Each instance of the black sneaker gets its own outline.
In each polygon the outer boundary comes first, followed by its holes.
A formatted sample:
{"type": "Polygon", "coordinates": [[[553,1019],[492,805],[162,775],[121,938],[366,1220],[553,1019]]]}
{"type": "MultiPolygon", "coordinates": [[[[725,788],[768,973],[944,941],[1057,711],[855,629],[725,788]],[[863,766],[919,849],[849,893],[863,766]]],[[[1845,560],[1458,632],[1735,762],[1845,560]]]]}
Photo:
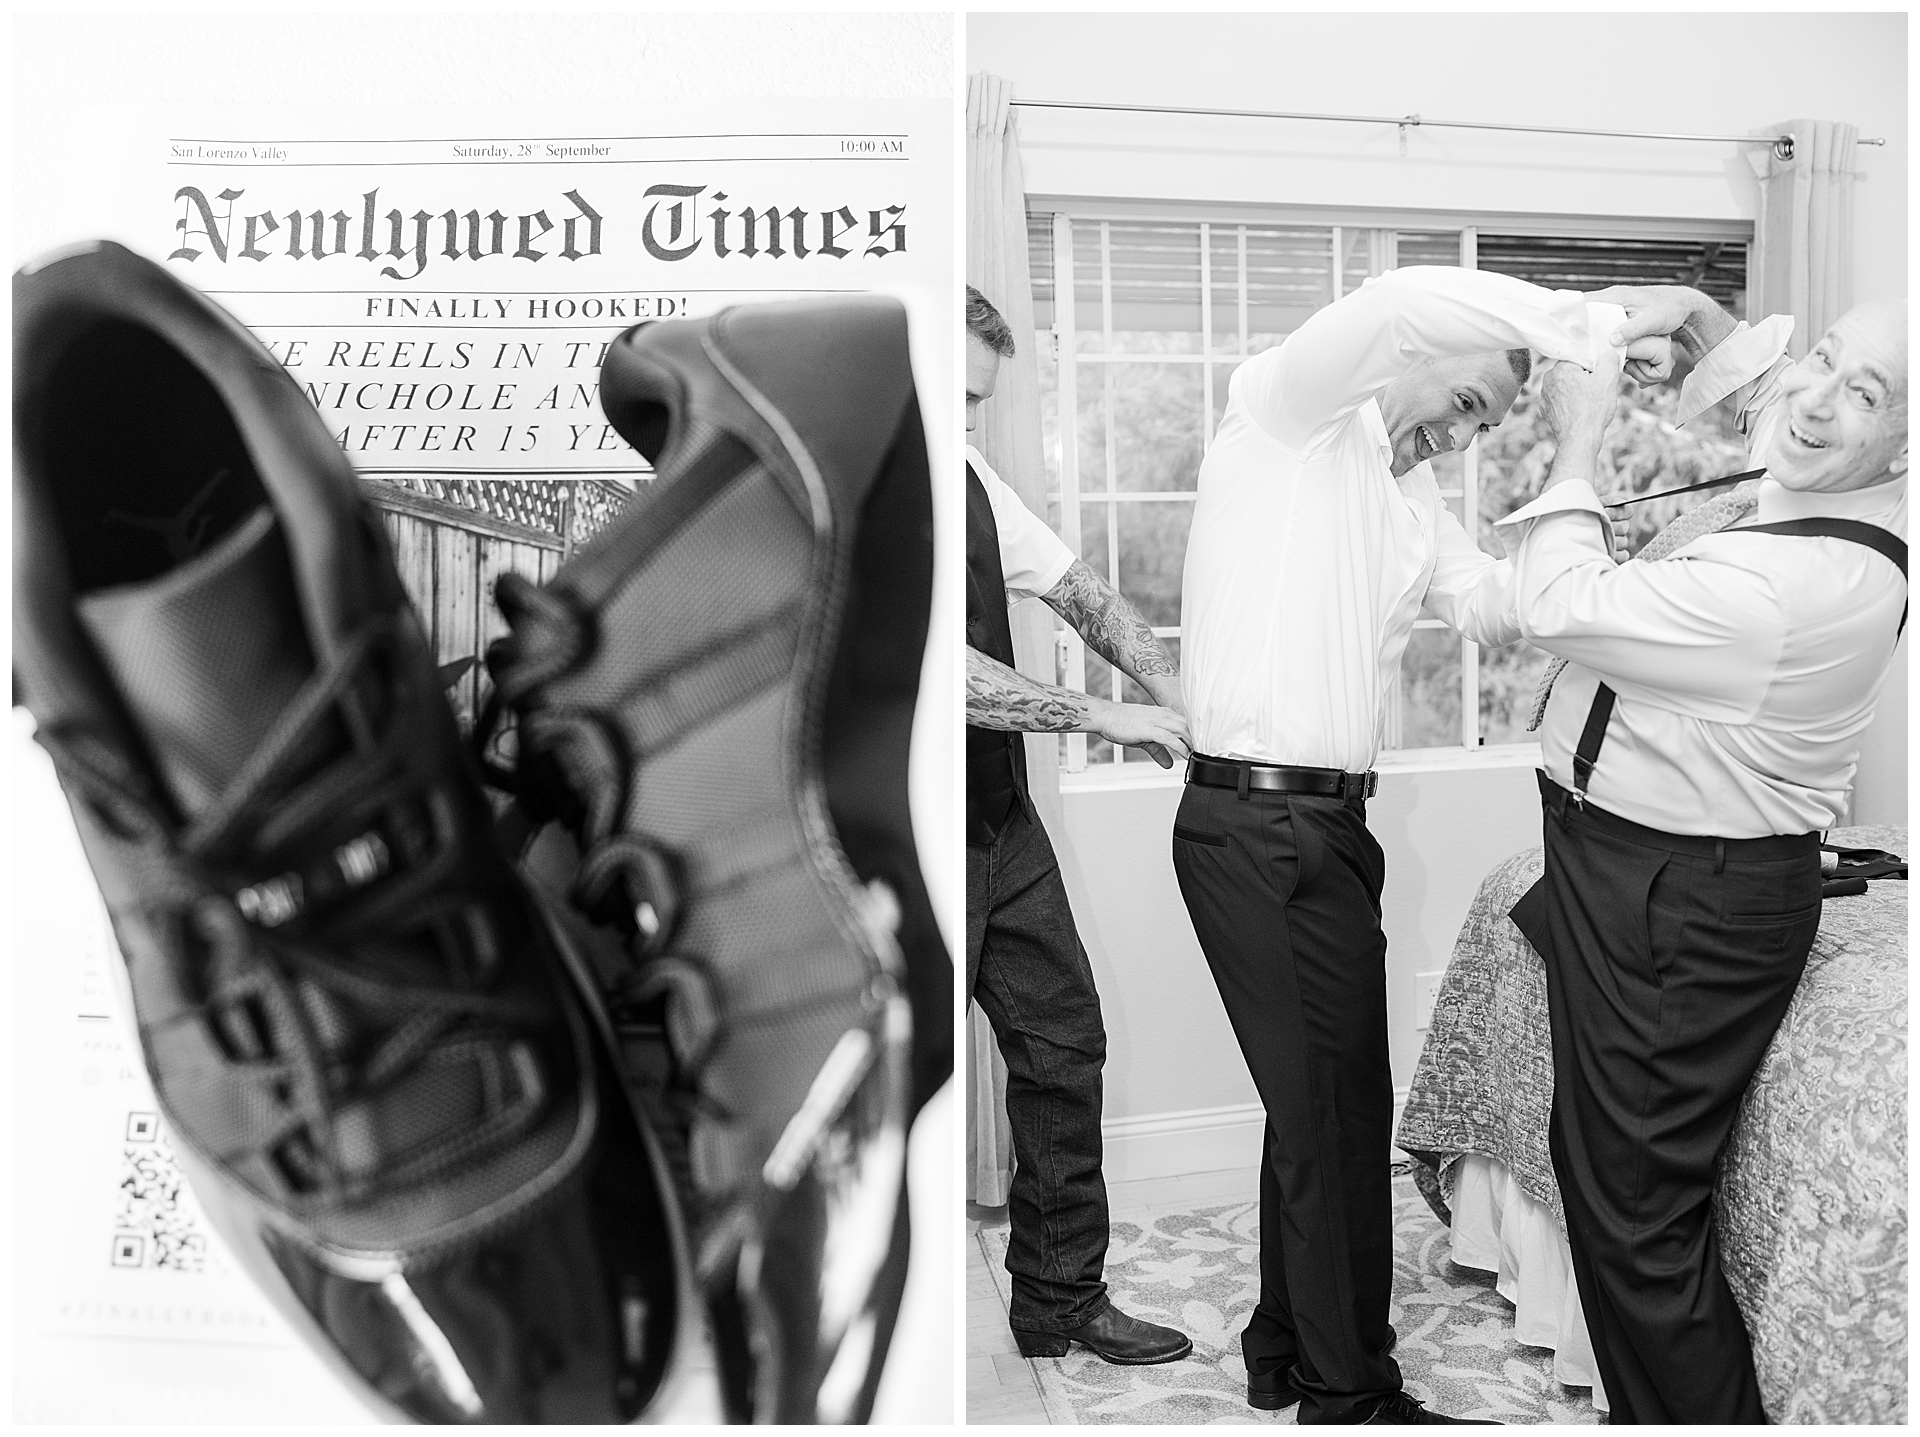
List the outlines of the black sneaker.
{"type": "Polygon", "coordinates": [[[505,1423],[628,1421],[660,1392],[689,1312],[668,1176],[628,1107],[549,928],[506,861],[382,530],[349,465],[291,379],[239,324],[158,267],[104,242],[53,255],[14,277],[14,659],[17,687],[55,764],[119,941],[147,1068],[196,1194],[226,1243],[292,1324],[386,1418],[505,1423]]]}
{"type": "Polygon", "coordinates": [[[905,1138],[913,1111],[951,1069],[952,971],[922,885],[906,803],[906,757],[930,603],[932,552],[927,464],[899,304],[859,298],[733,309],[711,319],[637,327],[615,343],[601,372],[602,402],[611,421],[655,466],[656,478],[543,589],[504,578],[496,592],[513,630],[488,657],[500,697],[519,717],[516,789],[537,815],[559,817],[578,845],[575,903],[625,940],[625,959],[603,975],[633,1073],[644,1068],[661,1006],[672,1051],[670,1120],[682,1127],[699,1273],[712,1311],[730,1417],[765,1422],[860,1421],[869,1413],[906,1273],[905,1138]]]}

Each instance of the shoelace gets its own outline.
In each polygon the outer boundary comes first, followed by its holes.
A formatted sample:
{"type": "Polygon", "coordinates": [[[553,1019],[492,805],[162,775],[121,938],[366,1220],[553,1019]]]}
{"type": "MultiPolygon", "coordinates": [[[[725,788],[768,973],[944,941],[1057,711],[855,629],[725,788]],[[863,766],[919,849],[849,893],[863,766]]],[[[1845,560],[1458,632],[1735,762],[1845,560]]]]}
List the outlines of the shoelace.
{"type": "MultiPolygon", "coordinates": [[[[739,1115],[714,1098],[701,1078],[724,1032],[737,1042],[745,1029],[790,1019],[793,1009],[744,1016],[725,1013],[718,976],[698,956],[673,948],[681,912],[690,898],[677,857],[620,825],[628,793],[646,759],[626,747],[596,714],[531,702],[540,688],[572,668],[591,642],[590,624],[562,595],[509,573],[498,580],[495,595],[511,631],[490,648],[486,662],[496,682],[473,741],[490,781],[514,797],[535,821],[561,817],[575,832],[583,849],[571,901],[592,919],[625,933],[634,968],[604,986],[608,1017],[618,1034],[643,1041],[662,1036],[674,1062],[661,1098],[687,1140],[684,1171],[704,1210],[695,1268],[703,1282],[717,1278],[756,1224],[756,1208],[798,1180],[885,1041],[858,1027],[845,1033],[772,1151],[762,1159],[749,1154],[739,1115]],[[521,720],[514,767],[509,771],[487,755],[509,705],[521,720]]],[[[891,935],[897,923],[897,904],[889,892],[865,895],[875,921],[891,935]]]]}
{"type": "MultiPolygon", "coordinates": [[[[724,1027],[739,1026],[725,1015],[717,978],[700,958],[672,947],[687,896],[681,867],[672,853],[619,826],[626,796],[645,756],[627,754],[599,718],[587,712],[521,707],[518,753],[513,771],[487,760],[488,779],[509,793],[537,820],[564,817],[578,836],[583,853],[570,898],[587,917],[624,933],[634,968],[614,979],[604,994],[610,1022],[629,1037],[663,1036],[674,1064],[663,1098],[690,1140],[688,1159],[703,1191],[735,1192],[751,1175],[731,1136],[740,1117],[708,1093],[701,1076],[724,1027]]],[[[513,575],[502,575],[495,596],[512,629],[487,654],[495,688],[475,732],[476,749],[485,756],[508,705],[520,704],[571,666],[588,645],[586,623],[560,595],[513,575]]],[[[711,1233],[705,1245],[715,1262],[731,1240],[711,1233]]]]}
{"type": "Polygon", "coordinates": [[[626,933],[637,970],[621,979],[609,1002],[623,1013],[647,1007],[664,995],[668,1000],[667,1035],[677,1062],[688,1075],[696,1074],[721,1025],[714,983],[698,962],[669,951],[684,903],[678,863],[661,847],[617,828],[633,767],[605,727],[588,713],[541,710],[522,714],[515,768],[508,770],[488,755],[507,709],[571,667],[585,647],[584,622],[561,596],[510,573],[499,578],[495,596],[512,630],[490,648],[486,661],[496,683],[475,730],[474,745],[489,781],[514,797],[537,820],[566,816],[579,836],[583,855],[571,896],[582,913],[626,933]]]}
{"type": "Polygon", "coordinates": [[[541,1076],[528,1048],[511,1040],[512,1029],[542,1017],[537,1000],[490,993],[502,956],[487,910],[453,882],[461,860],[450,799],[409,775],[408,695],[389,690],[383,723],[375,723],[356,694],[379,683],[378,662],[395,637],[390,623],[365,630],[308,681],[212,808],[174,835],[147,782],[99,742],[54,730],[40,735],[63,775],[99,817],[122,852],[143,908],[175,925],[175,940],[203,995],[173,1022],[208,1024],[226,1060],[222,1078],[240,1081],[273,1115],[248,1146],[265,1153],[303,1201],[350,1201],[375,1188],[417,1182],[491,1148],[527,1126],[545,1104],[541,1076]],[[379,1154],[376,1164],[350,1163],[335,1123],[343,1107],[375,1099],[450,1042],[501,1044],[514,1071],[512,1095],[493,1094],[487,1115],[456,1135],[405,1155],[379,1154]],[[454,987],[395,978],[394,967],[423,968],[418,955],[394,943],[399,934],[428,934],[454,987]],[[290,772],[330,717],[347,733],[347,750],[304,779],[290,772]],[[316,844],[303,837],[320,827],[359,830],[346,844],[316,844]],[[278,873],[243,885],[233,880],[264,869],[278,873]]]}

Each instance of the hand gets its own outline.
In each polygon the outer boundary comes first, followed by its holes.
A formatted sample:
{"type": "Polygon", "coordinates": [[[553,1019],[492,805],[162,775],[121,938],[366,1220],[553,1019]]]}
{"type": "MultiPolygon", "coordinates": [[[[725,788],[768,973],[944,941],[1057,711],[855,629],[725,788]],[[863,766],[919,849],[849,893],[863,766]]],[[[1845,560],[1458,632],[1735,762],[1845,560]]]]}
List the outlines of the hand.
{"type": "Polygon", "coordinates": [[[1631,346],[1633,341],[1650,336],[1667,337],[1681,329],[1696,310],[1699,296],[1693,291],[1675,286],[1614,286],[1586,295],[1588,301],[1617,304],[1627,311],[1627,319],[1609,338],[1613,344],[1631,346]]]}
{"type": "Polygon", "coordinates": [[[1597,453],[1601,437],[1614,416],[1619,359],[1617,352],[1611,351],[1591,374],[1570,362],[1555,362],[1547,365],[1541,381],[1541,414],[1552,436],[1563,446],[1574,444],[1588,445],[1597,453]]]}
{"type": "MultiPolygon", "coordinates": [[[[1681,366],[1692,367],[1733,332],[1738,323],[1708,296],[1698,290],[1680,286],[1616,286],[1590,294],[1589,300],[1613,303],[1627,310],[1627,319],[1608,337],[1613,344],[1626,347],[1630,358],[1642,357],[1634,343],[1647,338],[1670,337],[1673,357],[1681,366]]],[[[1633,377],[1647,383],[1638,372],[1633,377]]]]}
{"type": "Polygon", "coordinates": [[[1109,700],[1096,700],[1092,715],[1092,731],[1117,745],[1141,748],[1161,767],[1170,768],[1175,757],[1186,759],[1192,750],[1190,733],[1184,716],[1168,708],[1144,704],[1115,703],[1109,700]]]}
{"type": "Polygon", "coordinates": [[[1672,340],[1666,336],[1649,336],[1635,339],[1626,347],[1624,372],[1643,388],[1664,383],[1673,376],[1675,362],[1672,340]]]}
{"type": "Polygon", "coordinates": [[[1608,521],[1615,563],[1626,563],[1630,557],[1629,546],[1630,518],[1625,514],[1609,512],[1608,521]]]}

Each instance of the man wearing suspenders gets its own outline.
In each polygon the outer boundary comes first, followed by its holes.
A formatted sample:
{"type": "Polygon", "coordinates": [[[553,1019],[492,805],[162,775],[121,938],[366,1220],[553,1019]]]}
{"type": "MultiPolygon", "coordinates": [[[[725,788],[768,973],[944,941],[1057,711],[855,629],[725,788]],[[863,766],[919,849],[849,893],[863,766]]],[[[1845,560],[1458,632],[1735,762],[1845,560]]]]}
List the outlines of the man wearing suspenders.
{"type": "Polygon", "coordinates": [[[1682,395],[1687,414],[1731,398],[1765,479],[1720,504],[1722,523],[1661,559],[1615,564],[1591,476],[1614,405],[1614,376],[1560,365],[1543,380],[1543,409],[1559,441],[1547,492],[1503,521],[1522,634],[1569,664],[1554,685],[1542,724],[1545,876],[1513,909],[1514,920],[1545,958],[1556,1073],[1550,1149],[1565,1206],[1575,1275],[1613,1422],[1764,1422],[1747,1333],[1723,1273],[1709,1213],[1713,1177],[1743,1093],[1787,1009],[1820,922],[1819,832],[1841,821],[1866,730],[1906,616],[1906,302],[1863,304],[1840,318],[1797,364],[1785,356],[1793,320],[1777,316],[1748,329],[1693,290],[1603,291],[1630,314],[1615,342],[1664,333],[1694,366],[1682,395]]]}
{"type": "MultiPolygon", "coordinates": [[[[1017,1166],[1009,1197],[1010,1324],[1023,1357],[1063,1356],[1076,1341],[1111,1363],[1148,1364],[1179,1360],[1192,1348],[1184,1333],[1126,1315],[1111,1304],[1102,1275],[1109,1231],[1100,1123],[1105,1034],[1091,967],[1075,927],[1055,855],[1025,788],[1024,732],[1090,732],[1149,752],[1164,768],[1189,752],[1176,666],[1133,605],[1079,561],[969,446],[967,453],[967,993],[988,1015],[1008,1068],[1007,1111],[1017,1166]],[[1008,598],[1038,597],[1062,615],[1098,653],[1139,682],[1156,704],[1117,704],[1016,673],[1008,612],[1008,598]]],[[[994,392],[1000,358],[1013,353],[1013,334],[989,301],[967,288],[967,430],[972,433],[977,406],[994,392]]]]}

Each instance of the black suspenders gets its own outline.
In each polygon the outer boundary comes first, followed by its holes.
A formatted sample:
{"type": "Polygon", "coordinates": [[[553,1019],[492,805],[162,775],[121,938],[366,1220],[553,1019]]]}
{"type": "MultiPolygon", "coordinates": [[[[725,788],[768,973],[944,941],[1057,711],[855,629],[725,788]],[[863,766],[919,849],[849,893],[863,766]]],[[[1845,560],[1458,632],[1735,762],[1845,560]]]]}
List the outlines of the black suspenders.
{"type": "Polygon", "coordinates": [[[1601,682],[1597,689],[1572,761],[1574,782],[1572,795],[1576,803],[1583,806],[1592,771],[1597,761],[1617,695],[1605,682],[1601,682]]]}
{"type": "MultiPolygon", "coordinates": [[[[1766,533],[1805,537],[1831,537],[1861,544],[1883,555],[1898,567],[1904,579],[1907,575],[1907,545],[1885,528],[1856,520],[1818,517],[1719,530],[1724,534],[1751,534],[1766,533]]],[[[1590,777],[1598,758],[1616,698],[1615,692],[1603,681],[1598,687],[1572,760],[1574,782],[1572,794],[1576,804],[1584,805],[1590,777]]],[[[1907,620],[1904,605],[1895,643],[1907,620]]]]}
{"type": "MultiPolygon", "coordinates": [[[[1839,538],[1874,549],[1896,565],[1905,579],[1908,574],[1908,546],[1889,531],[1877,525],[1843,518],[1809,518],[1719,531],[1728,534],[1769,533],[1793,536],[1839,538]]],[[[1897,634],[1903,632],[1908,609],[1904,606],[1897,634]]]]}

